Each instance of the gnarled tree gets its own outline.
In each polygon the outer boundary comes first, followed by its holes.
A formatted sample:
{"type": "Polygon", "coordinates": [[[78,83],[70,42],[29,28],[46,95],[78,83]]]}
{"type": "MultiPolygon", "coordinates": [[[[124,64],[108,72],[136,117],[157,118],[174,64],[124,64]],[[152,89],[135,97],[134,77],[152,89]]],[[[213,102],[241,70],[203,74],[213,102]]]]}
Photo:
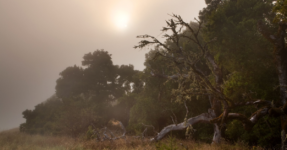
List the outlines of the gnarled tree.
{"type": "MultiPolygon", "coordinates": [[[[224,95],[221,88],[221,84],[223,83],[222,74],[222,70],[215,61],[213,55],[209,52],[208,47],[208,43],[204,43],[200,37],[200,30],[202,27],[202,23],[198,22],[197,30],[195,28],[196,24],[191,25],[183,21],[181,17],[176,15],[173,15],[174,18],[168,21],[167,22],[168,27],[164,27],[162,31],[172,31],[172,35],[165,34],[164,37],[166,37],[168,42],[172,42],[174,44],[172,46],[168,46],[166,43],[162,43],[154,37],[149,35],[143,35],[137,37],[144,38],[148,38],[153,39],[150,41],[146,40],[140,41],[139,45],[134,48],[142,48],[146,46],[151,44],[155,44],[163,48],[163,49],[157,52],[155,56],[161,56],[173,62],[173,67],[177,70],[177,74],[173,75],[166,75],[157,73],[157,71],[152,72],[152,75],[157,77],[164,78],[178,81],[179,87],[175,92],[179,101],[184,101],[189,100],[191,95],[209,95],[210,104],[212,108],[208,112],[192,118],[186,119],[183,123],[170,125],[166,127],[154,138],[151,140],[159,140],[163,138],[167,133],[173,130],[181,130],[186,128],[191,125],[201,122],[209,122],[220,115],[222,110],[221,103],[222,103],[225,109],[224,113],[223,118],[226,118],[229,109],[228,100],[224,95]],[[207,63],[210,67],[215,79],[214,85],[209,79],[209,75],[197,66],[201,63],[207,63]],[[196,50],[184,49],[180,44],[183,40],[192,42],[199,47],[196,50]],[[185,27],[187,30],[181,34],[181,29],[185,27]]],[[[220,123],[214,123],[214,133],[213,142],[218,143],[220,142],[221,135],[219,125],[220,127],[220,123]]]]}
{"type": "Polygon", "coordinates": [[[268,101],[257,99],[257,100],[237,102],[234,100],[227,97],[222,88],[223,82],[223,69],[214,58],[214,53],[211,53],[209,49],[209,43],[216,42],[216,38],[207,41],[203,41],[200,36],[200,31],[203,26],[203,21],[198,21],[197,29],[191,24],[185,23],[179,15],[172,15],[173,18],[167,22],[167,27],[164,27],[162,31],[171,31],[172,34],[165,34],[164,36],[167,40],[166,44],[161,42],[153,36],[147,35],[137,36],[140,38],[148,38],[151,40],[143,40],[134,48],[143,48],[149,45],[154,44],[162,49],[158,51],[155,57],[159,56],[167,59],[173,62],[173,66],[177,73],[172,75],[166,75],[161,73],[157,70],[152,71],[150,75],[169,80],[175,80],[178,82],[179,86],[175,93],[177,96],[178,100],[183,101],[189,100],[191,95],[209,95],[211,107],[207,112],[197,116],[188,119],[186,118],[184,122],[167,126],[160,131],[157,136],[150,140],[155,141],[162,139],[168,132],[175,130],[182,130],[193,124],[205,122],[206,123],[214,123],[214,132],[213,143],[220,143],[221,131],[223,131],[226,123],[231,120],[240,120],[246,130],[252,130],[252,127],[257,123],[259,119],[267,115],[277,116],[281,116],[282,124],[282,148],[283,150],[285,139],[286,105],[286,60],[285,35],[285,31],[286,27],[285,23],[279,23],[279,28],[277,36],[273,35],[269,35],[265,32],[269,30],[263,30],[264,26],[265,25],[259,24],[259,31],[270,41],[274,43],[275,47],[275,55],[277,68],[279,75],[281,105],[276,107],[274,104],[268,101]],[[235,108],[250,105],[258,106],[256,111],[249,117],[239,113],[232,113],[231,111],[235,108]],[[190,49],[186,48],[181,45],[183,41],[193,42],[199,49],[190,49]],[[198,65],[205,63],[209,66],[212,74],[205,73],[198,65]],[[173,43],[171,47],[168,42],[173,43]],[[187,29],[183,32],[182,32],[183,28],[187,29]]]}

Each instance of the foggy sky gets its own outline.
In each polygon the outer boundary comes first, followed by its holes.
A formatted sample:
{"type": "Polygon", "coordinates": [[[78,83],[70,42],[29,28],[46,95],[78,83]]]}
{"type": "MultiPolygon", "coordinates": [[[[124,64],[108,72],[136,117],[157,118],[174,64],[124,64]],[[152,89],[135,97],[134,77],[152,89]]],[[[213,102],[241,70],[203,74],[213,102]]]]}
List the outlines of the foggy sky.
{"type": "Polygon", "coordinates": [[[112,56],[113,63],[118,65],[125,64],[132,64],[138,70],[144,70],[144,56],[148,49],[138,50],[132,48],[140,41],[136,37],[137,35],[148,34],[152,35],[158,38],[162,37],[161,29],[165,24],[165,20],[170,19],[169,14],[175,13],[182,16],[183,19],[188,22],[193,20],[193,18],[198,16],[198,12],[205,6],[204,0],[0,0],[0,131],[16,127],[25,121],[22,117],[22,112],[27,109],[34,109],[34,106],[44,101],[55,93],[55,89],[56,81],[59,77],[59,73],[69,66],[80,65],[84,54],[100,49],[108,51],[112,56]],[[127,28],[122,30],[116,27],[113,21],[114,11],[124,9],[130,13],[130,17],[127,28]]]}

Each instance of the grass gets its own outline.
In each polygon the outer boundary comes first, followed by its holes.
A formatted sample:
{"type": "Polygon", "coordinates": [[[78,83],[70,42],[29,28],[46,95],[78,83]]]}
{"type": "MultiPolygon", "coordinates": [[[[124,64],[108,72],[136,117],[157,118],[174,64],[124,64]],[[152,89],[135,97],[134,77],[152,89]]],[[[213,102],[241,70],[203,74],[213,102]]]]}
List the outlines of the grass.
{"type": "Polygon", "coordinates": [[[114,141],[105,141],[101,142],[93,140],[87,141],[80,139],[76,139],[69,137],[41,136],[43,135],[31,135],[19,132],[19,128],[0,132],[0,150],[95,150],[143,150],[184,150],[188,147],[188,150],[246,150],[253,149],[259,150],[260,148],[255,147],[251,148],[244,144],[239,142],[234,145],[229,144],[225,143],[218,145],[212,145],[204,143],[201,143],[189,140],[180,140],[172,138],[167,138],[157,143],[150,143],[147,139],[143,140],[139,139],[135,139],[129,136],[125,139],[121,139],[114,141]]]}
{"type": "Polygon", "coordinates": [[[67,137],[54,137],[50,136],[32,135],[27,134],[19,132],[18,128],[14,129],[13,129],[6,131],[4,131],[0,132],[0,150],[64,150],[68,149],[75,150],[79,150],[84,149],[84,148],[80,142],[78,142],[71,138],[67,137]]]}

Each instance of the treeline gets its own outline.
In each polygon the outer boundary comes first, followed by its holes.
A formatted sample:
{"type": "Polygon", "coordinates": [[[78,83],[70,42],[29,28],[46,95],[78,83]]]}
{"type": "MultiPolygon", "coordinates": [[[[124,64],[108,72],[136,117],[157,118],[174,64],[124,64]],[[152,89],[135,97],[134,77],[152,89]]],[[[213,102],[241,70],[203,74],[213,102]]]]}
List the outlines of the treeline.
{"type": "MultiPolygon", "coordinates": [[[[56,85],[56,94],[44,102],[36,106],[34,110],[24,110],[23,115],[26,120],[20,127],[21,131],[33,134],[65,135],[78,136],[86,132],[91,125],[101,128],[107,125],[110,120],[118,120],[122,122],[130,134],[140,134],[144,128],[143,124],[152,125],[159,131],[169,124],[176,124],[205,112],[210,108],[216,111],[216,117],[220,118],[222,112],[228,110],[246,116],[254,116],[260,106],[249,105],[245,107],[234,107],[227,109],[224,104],[231,106],[235,104],[257,100],[267,100],[272,101],[272,105],[267,108],[283,105],[281,99],[282,95],[278,77],[278,72],[274,60],[274,47],[259,30],[258,23],[264,20],[269,32],[276,32],[279,19],[275,12],[281,11],[284,17],[286,9],[281,9],[280,4],[285,2],[279,1],[275,3],[271,0],[216,0],[210,1],[206,0],[207,7],[199,13],[199,22],[192,22],[187,25],[191,29],[185,28],[176,32],[173,36],[165,35],[167,39],[164,43],[159,43],[150,51],[146,54],[145,67],[143,71],[134,70],[133,65],[114,65],[111,59],[111,55],[106,51],[100,50],[84,55],[82,65],[69,67],[62,71],[56,85]],[[207,88],[207,81],[199,80],[194,72],[194,66],[218,90],[222,97],[217,97],[207,88]],[[206,54],[211,54],[219,70],[214,70],[212,64],[208,62],[206,54]],[[201,42],[207,43],[203,50],[209,49],[205,55],[201,55],[203,47],[199,47],[201,42]],[[219,110],[214,102],[216,98],[219,98],[219,110]],[[189,68],[189,63],[196,59],[195,65],[189,68]],[[215,74],[223,76],[220,82],[215,74]],[[178,40],[174,37],[181,37],[186,38],[178,40]]],[[[242,119],[222,119],[220,126],[221,136],[228,141],[244,141],[252,145],[270,146],[280,143],[281,127],[279,119],[268,114],[259,119],[257,123],[251,126],[251,130],[245,130],[248,126],[242,126],[242,119]]],[[[192,126],[192,131],[180,134],[198,140],[211,141],[214,130],[213,124],[197,124],[192,126]]],[[[177,25],[172,19],[163,31],[172,29],[177,25]]],[[[153,42],[144,40],[137,47],[141,48],[153,42]]],[[[140,36],[146,38],[151,36],[140,36]]]]}
{"type": "MultiPolygon", "coordinates": [[[[56,94],[51,97],[44,102],[35,106],[35,110],[25,110],[22,115],[27,121],[20,126],[21,131],[34,134],[38,134],[59,135],[64,134],[74,136],[78,136],[86,132],[89,126],[94,126],[101,128],[107,125],[110,120],[119,120],[125,125],[130,133],[137,134],[141,133],[144,128],[142,123],[155,126],[158,130],[166,125],[171,123],[170,114],[175,120],[178,115],[178,121],[182,120],[185,114],[182,110],[184,106],[178,103],[171,102],[172,98],[171,90],[177,88],[177,83],[164,83],[167,81],[156,78],[150,76],[151,69],[147,68],[141,72],[134,69],[132,65],[123,65],[121,66],[113,65],[110,54],[106,51],[102,50],[97,50],[84,56],[82,61],[83,67],[75,66],[67,68],[59,74],[61,76],[57,81],[56,90],[56,94]]],[[[164,60],[151,61],[155,51],[150,51],[146,56],[146,64],[151,67],[156,68],[164,68],[167,72],[169,69],[164,60]]],[[[195,115],[200,114],[208,102],[206,98],[199,102],[203,103],[202,108],[193,107],[194,105],[189,104],[191,113],[195,115]]]]}
{"type": "Polygon", "coordinates": [[[70,134],[75,136],[86,131],[91,124],[98,126],[104,126],[115,114],[117,118],[119,117],[126,125],[130,115],[127,112],[130,108],[129,104],[120,104],[119,99],[125,95],[127,95],[135,92],[138,90],[132,90],[132,87],[140,89],[142,87],[135,87],[143,82],[136,78],[141,72],[134,70],[133,65],[124,65],[120,66],[114,65],[111,59],[111,55],[106,51],[102,50],[98,50],[94,52],[84,55],[82,63],[83,67],[77,66],[69,67],[62,71],[56,85],[56,94],[44,102],[36,106],[33,111],[29,110],[24,111],[23,115],[26,120],[26,123],[22,124],[20,128],[23,131],[30,133],[55,134],[70,134]],[[114,111],[117,109],[122,109],[121,113],[114,111]],[[119,104],[113,107],[113,103],[117,103],[119,104]]]}

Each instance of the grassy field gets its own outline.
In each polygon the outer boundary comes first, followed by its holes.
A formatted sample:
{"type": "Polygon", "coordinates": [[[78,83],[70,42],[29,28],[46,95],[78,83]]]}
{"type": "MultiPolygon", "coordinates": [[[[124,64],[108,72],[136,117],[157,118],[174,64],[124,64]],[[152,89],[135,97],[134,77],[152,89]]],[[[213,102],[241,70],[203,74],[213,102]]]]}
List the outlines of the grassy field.
{"type": "Polygon", "coordinates": [[[183,150],[234,150],[257,149],[261,149],[259,148],[246,146],[244,143],[239,143],[232,145],[226,143],[219,145],[210,145],[210,144],[194,142],[190,140],[177,140],[173,138],[167,138],[160,142],[156,143],[151,143],[146,140],[135,139],[131,137],[127,137],[127,139],[122,139],[114,141],[106,141],[100,142],[93,140],[88,141],[81,139],[76,139],[68,137],[40,136],[42,135],[31,135],[19,132],[19,129],[13,129],[9,130],[0,132],[0,150],[91,150],[95,149],[104,150],[115,150],[113,149],[122,150],[183,150]]]}

